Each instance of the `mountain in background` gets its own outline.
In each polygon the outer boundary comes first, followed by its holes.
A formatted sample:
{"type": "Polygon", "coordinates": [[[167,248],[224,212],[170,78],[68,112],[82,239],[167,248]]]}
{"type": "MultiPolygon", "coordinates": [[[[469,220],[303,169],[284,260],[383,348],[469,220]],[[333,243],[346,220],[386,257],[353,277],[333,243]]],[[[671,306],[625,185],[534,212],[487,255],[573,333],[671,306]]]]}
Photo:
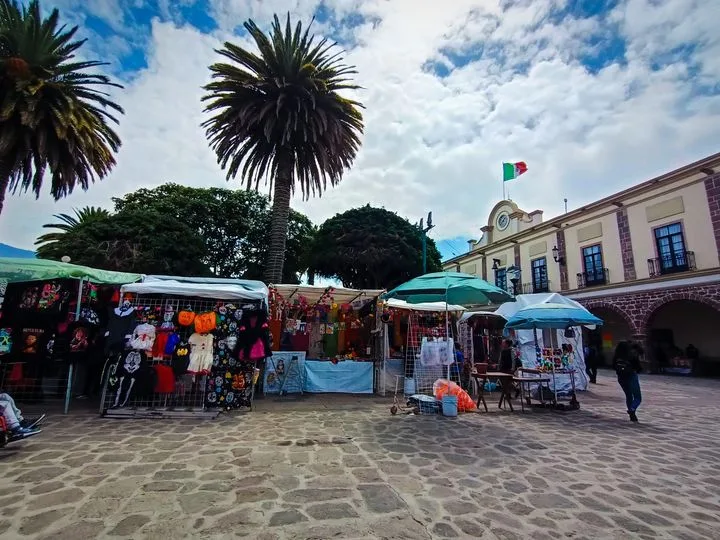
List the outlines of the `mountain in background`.
{"type": "Polygon", "coordinates": [[[23,258],[35,258],[35,252],[14,247],[6,244],[0,243],[0,257],[23,258]]]}

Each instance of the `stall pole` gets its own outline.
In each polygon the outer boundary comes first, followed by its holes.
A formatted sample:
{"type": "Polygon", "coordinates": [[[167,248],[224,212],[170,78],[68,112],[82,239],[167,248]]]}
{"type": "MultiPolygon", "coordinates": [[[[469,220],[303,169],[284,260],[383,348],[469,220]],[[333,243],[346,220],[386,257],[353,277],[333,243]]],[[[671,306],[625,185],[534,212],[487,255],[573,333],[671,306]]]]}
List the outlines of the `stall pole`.
{"type": "MultiPolygon", "coordinates": [[[[65,399],[64,414],[68,414],[71,396],[72,384],[74,372],[74,364],[72,361],[69,363],[68,380],[65,399]]],[[[79,283],[75,314],[75,321],[79,321],[81,306],[82,294],[84,278],[80,278],[79,283]]]]}

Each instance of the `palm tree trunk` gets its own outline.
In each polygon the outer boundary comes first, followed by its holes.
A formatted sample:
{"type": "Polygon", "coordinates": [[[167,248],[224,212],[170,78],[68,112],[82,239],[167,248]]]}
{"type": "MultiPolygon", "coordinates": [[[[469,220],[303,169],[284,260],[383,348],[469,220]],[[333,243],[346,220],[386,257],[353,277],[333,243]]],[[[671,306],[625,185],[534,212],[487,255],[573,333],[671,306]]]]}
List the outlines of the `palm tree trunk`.
{"type": "Polygon", "coordinates": [[[265,272],[265,280],[267,284],[280,284],[282,281],[290,208],[292,177],[292,169],[288,167],[279,167],[274,187],[272,213],[271,214],[270,247],[265,272]]]}
{"type": "Polygon", "coordinates": [[[0,161],[0,216],[2,214],[4,203],[10,180],[10,171],[5,168],[0,161]]]}

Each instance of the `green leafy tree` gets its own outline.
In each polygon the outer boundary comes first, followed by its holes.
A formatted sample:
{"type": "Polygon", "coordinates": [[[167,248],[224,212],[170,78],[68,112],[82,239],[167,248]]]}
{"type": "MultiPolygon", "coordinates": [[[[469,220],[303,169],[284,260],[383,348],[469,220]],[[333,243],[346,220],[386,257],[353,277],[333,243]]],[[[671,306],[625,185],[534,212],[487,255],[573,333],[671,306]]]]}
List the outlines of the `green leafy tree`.
{"type": "Polygon", "coordinates": [[[60,222],[58,223],[44,224],[43,228],[56,230],[56,231],[39,236],[35,244],[37,246],[45,245],[60,240],[64,234],[73,230],[81,224],[94,220],[107,218],[110,214],[110,211],[97,207],[85,207],[79,210],[74,209],[74,215],[64,214],[59,214],[52,216],[60,222]]]}
{"type": "Polygon", "coordinates": [[[340,96],[339,92],[358,88],[350,82],[355,69],[343,64],[333,44],[324,39],[317,41],[300,23],[293,29],[288,15],[284,29],[276,15],[268,36],[250,19],[244,25],[258,49],[255,53],[228,42],[218,52],[230,62],[210,65],[213,81],[205,87],[206,112],[214,115],[203,124],[210,144],[229,180],[240,172],[247,189],[258,189],[261,180],[269,181],[273,202],[265,278],[270,284],[282,281],[292,192],[299,186],[304,197],[321,194],[328,184],[335,186],[353,162],[359,147],[363,124],[360,103],[340,96]]]}
{"type": "MultiPolygon", "coordinates": [[[[113,200],[117,211],[148,209],[176,218],[190,227],[205,241],[207,252],[203,260],[215,275],[225,277],[242,277],[250,279],[262,279],[269,251],[267,240],[271,216],[267,197],[252,191],[238,191],[216,188],[195,188],[169,183],[152,189],[142,189],[113,200]]],[[[314,231],[313,225],[307,217],[295,211],[290,211],[285,268],[283,278],[283,283],[298,283],[300,275],[307,270],[305,252],[308,248],[314,231]]]]}
{"type": "Polygon", "coordinates": [[[189,276],[210,275],[209,271],[203,260],[207,254],[204,240],[190,227],[171,215],[161,213],[151,209],[137,209],[133,208],[79,224],[66,232],[57,241],[38,247],[38,257],[57,260],[66,255],[75,263],[111,270],[152,274],[165,274],[189,276]]]}
{"type": "Polygon", "coordinates": [[[39,1],[33,0],[25,5],[15,0],[0,0],[0,214],[3,208],[6,192],[31,191],[38,197],[45,179],[50,180],[51,193],[56,200],[70,193],[78,185],[85,191],[96,178],[104,178],[115,164],[114,154],[120,148],[120,139],[109,123],[118,123],[113,113],[123,113],[122,108],[108,98],[107,88],[121,86],[110,81],[108,77],[90,71],[105,64],[97,61],[77,61],[74,57],[85,41],[73,39],[78,27],[68,30],[59,24],[59,14],[56,8],[46,17],[42,16],[39,1]]]}
{"type": "MultiPolygon", "coordinates": [[[[422,232],[407,220],[388,210],[366,206],[346,211],[327,220],[319,227],[314,239],[308,264],[316,274],[329,278],[338,278],[346,287],[363,288],[392,288],[412,278],[422,274],[422,232]]],[[[442,271],[441,258],[433,240],[427,238],[427,272],[442,271]]]]}

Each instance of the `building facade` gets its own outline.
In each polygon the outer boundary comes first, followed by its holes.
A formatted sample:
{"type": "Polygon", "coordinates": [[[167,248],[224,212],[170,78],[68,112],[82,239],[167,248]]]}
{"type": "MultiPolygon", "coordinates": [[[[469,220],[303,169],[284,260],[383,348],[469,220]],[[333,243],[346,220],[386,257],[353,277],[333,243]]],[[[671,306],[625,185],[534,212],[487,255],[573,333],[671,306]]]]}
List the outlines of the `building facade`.
{"type": "Polygon", "coordinates": [[[475,274],[514,293],[559,292],[578,301],[605,321],[604,327],[589,337],[608,360],[616,342],[629,339],[644,341],[648,361],[667,370],[705,374],[720,372],[720,153],[546,221],[541,210],[526,212],[510,200],[500,201],[492,210],[478,242],[470,242],[469,252],[444,262],[444,269],[475,274]]]}

